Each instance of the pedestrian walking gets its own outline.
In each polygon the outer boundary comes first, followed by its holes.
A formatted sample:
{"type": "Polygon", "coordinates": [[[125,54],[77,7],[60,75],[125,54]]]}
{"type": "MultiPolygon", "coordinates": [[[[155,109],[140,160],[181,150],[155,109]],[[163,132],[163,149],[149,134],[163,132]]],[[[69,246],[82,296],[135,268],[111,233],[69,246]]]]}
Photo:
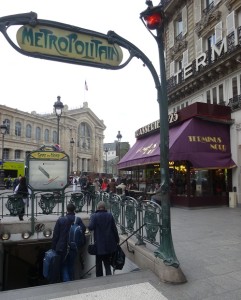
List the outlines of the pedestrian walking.
{"type": "Polygon", "coordinates": [[[113,217],[111,213],[106,210],[105,201],[100,201],[97,206],[97,211],[91,215],[89,227],[88,227],[90,231],[94,231],[94,241],[96,245],[96,277],[103,276],[103,268],[102,263],[104,264],[106,276],[112,275],[111,268],[111,258],[116,250],[119,242],[119,236],[115,222],[113,217]]]}
{"type": "Polygon", "coordinates": [[[63,282],[74,280],[74,267],[78,252],[76,249],[70,249],[68,252],[68,245],[69,233],[71,224],[75,223],[81,226],[83,232],[85,232],[86,228],[82,221],[80,217],[75,218],[75,205],[70,202],[67,206],[67,212],[66,216],[60,217],[55,224],[52,241],[52,249],[56,251],[59,256],[60,254],[60,267],[61,277],[63,282]]]}
{"type": "Polygon", "coordinates": [[[19,216],[19,220],[22,221],[24,220],[23,217],[25,213],[25,207],[28,206],[29,206],[29,194],[31,194],[31,190],[28,188],[26,178],[25,176],[24,176],[20,178],[19,183],[16,187],[14,191],[14,194],[20,195],[22,197],[23,203],[24,204],[22,210],[18,216],[19,216]]]}

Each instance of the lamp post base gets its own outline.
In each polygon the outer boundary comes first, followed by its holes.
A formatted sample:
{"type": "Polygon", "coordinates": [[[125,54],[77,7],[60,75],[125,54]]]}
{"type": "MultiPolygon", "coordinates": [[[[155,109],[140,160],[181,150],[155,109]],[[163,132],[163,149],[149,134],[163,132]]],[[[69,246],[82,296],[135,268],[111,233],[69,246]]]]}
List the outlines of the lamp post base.
{"type": "Polygon", "coordinates": [[[5,179],[5,174],[3,169],[0,169],[0,190],[4,190],[5,188],[4,177],[5,179]]]}

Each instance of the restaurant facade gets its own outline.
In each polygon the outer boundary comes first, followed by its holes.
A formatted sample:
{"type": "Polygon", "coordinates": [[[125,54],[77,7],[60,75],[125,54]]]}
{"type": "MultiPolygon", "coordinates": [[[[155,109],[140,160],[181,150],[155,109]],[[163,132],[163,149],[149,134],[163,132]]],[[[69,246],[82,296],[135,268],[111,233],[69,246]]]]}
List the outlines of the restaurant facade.
{"type": "MultiPolygon", "coordinates": [[[[170,186],[170,200],[172,205],[177,206],[193,207],[223,205],[228,205],[229,201],[229,193],[233,191],[232,180],[232,169],[236,168],[236,164],[232,159],[230,144],[230,127],[234,121],[231,118],[231,109],[227,106],[218,105],[196,102],[169,116],[169,164],[170,186]]],[[[137,184],[138,189],[144,193],[152,192],[157,184],[160,184],[160,137],[162,133],[158,120],[141,128],[136,131],[136,142],[119,163],[119,169],[127,171],[128,176],[137,184]]]]}

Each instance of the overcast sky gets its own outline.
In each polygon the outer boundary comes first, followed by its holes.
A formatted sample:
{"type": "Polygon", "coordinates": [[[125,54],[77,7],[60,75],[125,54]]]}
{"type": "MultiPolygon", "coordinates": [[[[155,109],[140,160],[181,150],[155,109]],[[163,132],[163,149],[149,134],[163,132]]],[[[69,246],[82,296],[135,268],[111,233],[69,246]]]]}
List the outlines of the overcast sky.
{"type": "MultiPolygon", "coordinates": [[[[63,63],[28,57],[20,54],[11,47],[1,33],[0,36],[0,60],[1,76],[0,99],[1,104],[27,112],[48,113],[53,112],[53,105],[59,95],[64,105],[68,105],[69,109],[83,106],[83,102],[87,101],[90,109],[103,121],[107,128],[105,132],[104,143],[110,143],[114,141],[119,129],[123,137],[122,142],[128,142],[132,146],[135,141],[135,130],[160,118],[157,100],[157,94],[152,76],[147,67],[143,67],[143,62],[135,58],[123,69],[114,71],[63,63]],[[85,91],[85,79],[89,90],[85,91]]],[[[103,1],[97,0],[67,0],[0,0],[0,17],[33,11],[37,13],[39,19],[42,19],[61,22],[106,34],[110,30],[112,30],[135,45],[150,58],[159,75],[158,53],[157,45],[154,39],[144,26],[139,17],[141,12],[146,9],[145,0],[125,0],[119,1],[107,0],[103,1]]],[[[11,35],[15,38],[16,28],[11,35]]],[[[154,6],[160,1],[153,1],[154,6]]]]}

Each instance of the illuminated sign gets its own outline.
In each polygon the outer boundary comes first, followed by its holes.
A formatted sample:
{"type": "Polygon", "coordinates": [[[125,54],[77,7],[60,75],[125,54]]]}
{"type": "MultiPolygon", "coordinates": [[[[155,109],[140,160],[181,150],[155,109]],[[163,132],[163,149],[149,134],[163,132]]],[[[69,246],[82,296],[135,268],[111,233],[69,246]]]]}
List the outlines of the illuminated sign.
{"type": "Polygon", "coordinates": [[[43,54],[51,56],[74,59],[92,63],[107,64],[113,66],[119,66],[123,58],[122,49],[116,44],[110,44],[107,39],[86,34],[73,32],[49,26],[37,26],[33,27],[26,25],[19,28],[17,32],[17,41],[20,48],[26,52],[43,54]]]}
{"type": "MultiPolygon", "coordinates": [[[[157,130],[159,127],[160,129],[160,120],[158,120],[156,121],[151,123],[139,129],[135,132],[135,136],[136,138],[151,132],[157,130]]],[[[178,114],[176,113],[172,113],[168,115],[168,120],[169,124],[170,124],[177,121],[178,119],[178,114]]]]}

